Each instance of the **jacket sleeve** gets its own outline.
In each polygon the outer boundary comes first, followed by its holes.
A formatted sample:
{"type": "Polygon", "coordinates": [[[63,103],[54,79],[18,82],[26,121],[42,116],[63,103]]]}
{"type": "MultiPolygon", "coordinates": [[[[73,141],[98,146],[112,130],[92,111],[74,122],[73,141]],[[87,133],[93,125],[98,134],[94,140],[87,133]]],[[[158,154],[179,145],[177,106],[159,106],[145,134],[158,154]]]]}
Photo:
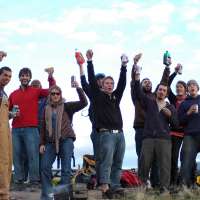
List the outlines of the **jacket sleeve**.
{"type": "Polygon", "coordinates": [[[82,109],[88,105],[88,102],[84,92],[82,88],[77,88],[77,92],[79,97],[79,101],[78,101],[69,102],[65,103],[65,106],[70,110],[71,110],[72,113],[77,112],[82,109]]]}
{"type": "Polygon", "coordinates": [[[130,84],[131,90],[131,96],[133,104],[135,105],[136,99],[136,95],[134,87],[135,83],[135,73],[134,68],[135,70],[135,65],[133,65],[131,75],[131,80],[130,84]]]}
{"type": "Polygon", "coordinates": [[[162,77],[160,83],[164,83],[164,84],[168,85],[170,72],[170,68],[169,67],[165,67],[165,69],[164,69],[162,77]]]}
{"type": "Polygon", "coordinates": [[[100,90],[95,77],[94,68],[92,61],[87,61],[88,78],[89,84],[91,88],[91,94],[92,96],[96,96],[100,91],[100,90]]]}
{"type": "Polygon", "coordinates": [[[114,93],[116,96],[119,102],[121,99],[126,86],[126,74],[127,70],[125,66],[121,66],[121,69],[118,83],[116,88],[114,92],[114,93]]]}
{"type": "Polygon", "coordinates": [[[48,76],[49,88],[52,86],[56,85],[56,81],[52,75],[50,75],[48,76]]]}
{"type": "Polygon", "coordinates": [[[150,98],[147,97],[142,90],[140,83],[140,81],[138,80],[136,80],[134,85],[135,95],[135,96],[138,101],[140,101],[141,105],[145,106],[144,107],[144,109],[147,105],[148,101],[150,101],[150,98]]]}
{"type": "Polygon", "coordinates": [[[81,75],[80,79],[81,77],[81,84],[82,88],[88,97],[91,98],[91,91],[90,86],[87,81],[85,75],[81,75]]]}

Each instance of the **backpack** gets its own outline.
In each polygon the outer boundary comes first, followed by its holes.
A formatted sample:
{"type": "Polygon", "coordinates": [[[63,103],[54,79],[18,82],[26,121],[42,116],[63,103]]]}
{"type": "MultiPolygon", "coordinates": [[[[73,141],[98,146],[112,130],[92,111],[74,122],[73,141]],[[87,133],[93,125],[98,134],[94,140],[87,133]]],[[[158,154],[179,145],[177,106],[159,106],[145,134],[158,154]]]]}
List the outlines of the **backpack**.
{"type": "Polygon", "coordinates": [[[122,170],[121,176],[121,180],[120,180],[122,187],[134,187],[141,186],[142,184],[142,182],[138,176],[135,170],[136,169],[132,169],[130,170],[122,170]]]}

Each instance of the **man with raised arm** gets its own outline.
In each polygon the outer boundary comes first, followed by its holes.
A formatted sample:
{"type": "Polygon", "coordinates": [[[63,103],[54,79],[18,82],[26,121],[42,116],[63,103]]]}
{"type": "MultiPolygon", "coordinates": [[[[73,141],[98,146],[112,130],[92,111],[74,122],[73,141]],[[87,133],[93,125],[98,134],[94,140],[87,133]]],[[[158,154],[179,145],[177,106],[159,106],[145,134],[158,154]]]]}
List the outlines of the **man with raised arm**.
{"type": "MultiPolygon", "coordinates": [[[[38,120],[38,104],[39,98],[48,96],[49,92],[48,89],[34,88],[28,84],[31,82],[32,74],[30,68],[22,68],[19,73],[19,79],[21,83],[20,87],[16,90],[10,94],[9,98],[10,104],[10,111],[18,105],[18,111],[15,118],[13,119],[12,126],[13,148],[13,153],[14,175],[14,181],[19,187],[23,186],[25,176],[24,171],[23,155],[24,150],[28,158],[28,162],[29,176],[30,186],[37,187],[38,183],[40,179],[39,172],[39,143],[38,120]]],[[[54,80],[52,85],[56,83],[54,80]]]]}
{"type": "Polygon", "coordinates": [[[125,149],[125,142],[123,130],[123,123],[120,108],[120,103],[126,84],[126,67],[128,62],[128,58],[124,55],[122,57],[122,63],[119,81],[118,82],[117,87],[114,91],[114,79],[110,76],[106,76],[103,80],[102,89],[100,89],[96,81],[92,59],[93,57],[93,52],[90,50],[88,50],[86,55],[88,60],[87,63],[88,75],[88,79],[91,86],[92,94],[92,101],[94,109],[94,113],[95,127],[97,131],[98,137],[98,143],[97,160],[99,167],[99,175],[98,179],[100,183],[100,187],[104,195],[109,195],[113,192],[117,192],[121,191],[120,184],[120,177],[123,160],[125,149]]]}
{"type": "Polygon", "coordinates": [[[160,194],[168,192],[170,181],[171,159],[171,150],[170,129],[169,124],[174,126],[174,127],[178,125],[178,121],[176,111],[174,107],[164,100],[167,96],[168,92],[168,87],[165,83],[160,83],[157,87],[155,93],[155,98],[149,98],[142,90],[140,83],[140,73],[135,72],[135,82],[134,89],[136,93],[136,97],[140,100],[146,113],[143,134],[143,138],[141,151],[139,163],[139,176],[146,185],[149,176],[149,172],[151,167],[152,162],[156,156],[156,161],[158,165],[160,177],[160,194]]]}

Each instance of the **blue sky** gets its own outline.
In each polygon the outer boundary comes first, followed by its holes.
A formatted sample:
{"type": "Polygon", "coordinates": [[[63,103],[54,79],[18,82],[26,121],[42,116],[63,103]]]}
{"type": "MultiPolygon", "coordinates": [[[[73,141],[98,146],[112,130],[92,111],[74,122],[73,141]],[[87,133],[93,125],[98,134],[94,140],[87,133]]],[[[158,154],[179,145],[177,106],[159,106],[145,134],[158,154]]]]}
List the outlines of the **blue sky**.
{"type": "MultiPolygon", "coordinates": [[[[103,72],[114,77],[117,83],[120,67],[120,55],[125,52],[129,57],[130,62],[128,66],[127,81],[127,86],[121,104],[127,148],[124,163],[124,167],[132,167],[137,165],[134,140],[134,131],[132,127],[134,116],[134,107],[131,101],[130,92],[130,75],[133,56],[137,53],[142,52],[143,56],[140,63],[142,67],[142,77],[148,77],[152,80],[154,88],[159,81],[164,68],[162,62],[162,56],[165,50],[169,50],[173,59],[172,70],[179,61],[183,66],[183,75],[177,77],[175,82],[180,79],[187,81],[192,78],[199,80],[200,36],[200,0],[164,1],[153,0],[145,1],[119,1],[108,1],[104,0],[100,1],[67,1],[63,0],[57,1],[49,0],[37,1],[27,1],[23,0],[15,1],[9,0],[0,2],[1,13],[0,24],[0,48],[8,53],[7,58],[0,64],[10,66],[13,70],[13,77],[11,83],[7,86],[6,90],[8,94],[19,86],[18,73],[21,68],[26,66],[31,68],[33,73],[33,79],[41,79],[43,87],[47,87],[47,76],[43,69],[48,66],[54,66],[57,83],[63,88],[64,97],[68,100],[77,100],[77,93],[70,86],[70,76],[75,75],[79,78],[79,71],[74,58],[74,51],[76,47],[84,53],[87,49],[92,48],[94,52],[94,63],[96,72],[103,72]]],[[[92,149],[89,136],[91,127],[88,117],[82,117],[80,112],[74,118],[74,128],[77,134],[77,139],[75,143],[75,153],[79,163],[81,163],[81,157],[83,153],[90,153],[92,149]]]]}

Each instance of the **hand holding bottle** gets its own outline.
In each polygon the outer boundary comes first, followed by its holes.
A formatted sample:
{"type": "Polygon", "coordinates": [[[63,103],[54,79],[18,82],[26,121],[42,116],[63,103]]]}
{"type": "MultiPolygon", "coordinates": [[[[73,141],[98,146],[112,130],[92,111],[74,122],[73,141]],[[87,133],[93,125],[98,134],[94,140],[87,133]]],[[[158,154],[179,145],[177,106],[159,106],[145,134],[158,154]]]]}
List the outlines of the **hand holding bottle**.
{"type": "Polygon", "coordinates": [[[92,49],[89,49],[88,51],[87,49],[86,56],[89,62],[90,61],[91,61],[93,56],[93,52],[92,49]]]}

